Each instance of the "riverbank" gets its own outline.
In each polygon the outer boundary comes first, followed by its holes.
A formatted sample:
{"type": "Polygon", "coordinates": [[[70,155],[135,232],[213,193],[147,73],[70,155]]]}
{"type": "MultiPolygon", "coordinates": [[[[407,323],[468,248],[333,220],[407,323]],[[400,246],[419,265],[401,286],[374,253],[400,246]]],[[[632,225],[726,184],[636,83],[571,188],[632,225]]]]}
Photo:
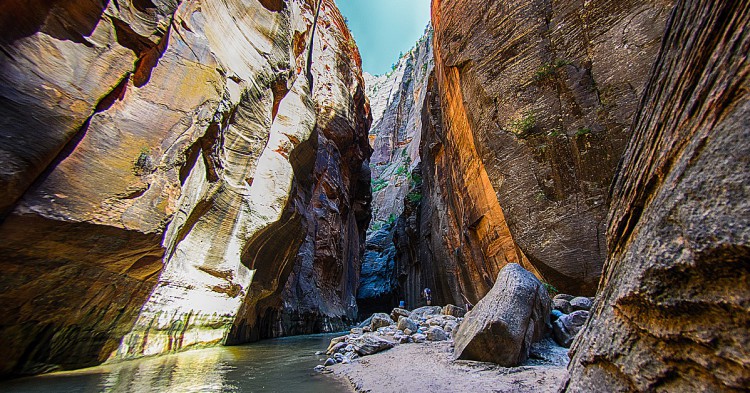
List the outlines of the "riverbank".
{"type": "Polygon", "coordinates": [[[519,367],[503,367],[490,363],[470,361],[454,361],[452,343],[448,341],[402,344],[391,349],[368,356],[358,358],[347,364],[338,364],[331,367],[334,376],[345,377],[358,393],[398,392],[515,392],[556,392],[567,373],[567,349],[558,346],[549,339],[533,345],[530,359],[519,367]]]}

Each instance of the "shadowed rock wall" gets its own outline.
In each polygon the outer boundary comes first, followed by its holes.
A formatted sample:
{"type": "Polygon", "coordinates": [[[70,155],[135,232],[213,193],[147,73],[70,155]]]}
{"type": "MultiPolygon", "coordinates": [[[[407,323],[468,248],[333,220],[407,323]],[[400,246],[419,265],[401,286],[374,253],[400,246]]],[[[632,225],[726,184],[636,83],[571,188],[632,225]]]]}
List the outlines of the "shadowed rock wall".
{"type": "Polygon", "coordinates": [[[592,295],[596,290],[606,253],[604,234],[607,190],[629,135],[628,130],[663,33],[665,19],[671,7],[671,1],[452,1],[432,0],[437,87],[440,95],[444,140],[429,144],[435,162],[425,162],[425,168],[434,168],[444,202],[433,201],[444,207],[439,227],[448,249],[441,253],[448,258],[439,260],[454,277],[456,287],[474,302],[488,290],[499,269],[508,262],[521,262],[534,267],[536,274],[563,292],[592,295]]]}
{"type": "Polygon", "coordinates": [[[747,328],[750,323],[750,159],[750,97],[748,93],[750,66],[748,62],[750,2],[680,1],[670,17],[667,32],[633,126],[633,134],[613,185],[607,235],[609,254],[602,280],[602,288],[585,329],[573,346],[569,380],[564,390],[571,392],[630,392],[745,391],[750,383],[750,354],[747,328]]]}

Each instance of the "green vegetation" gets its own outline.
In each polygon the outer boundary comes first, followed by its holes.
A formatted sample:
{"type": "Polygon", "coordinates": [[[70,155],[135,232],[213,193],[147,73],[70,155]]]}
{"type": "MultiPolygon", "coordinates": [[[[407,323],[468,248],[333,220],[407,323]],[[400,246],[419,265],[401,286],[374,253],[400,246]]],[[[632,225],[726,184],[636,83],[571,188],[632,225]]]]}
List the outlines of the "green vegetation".
{"type": "Polygon", "coordinates": [[[398,167],[395,172],[395,175],[400,176],[406,175],[407,171],[407,169],[406,164],[405,164],[398,167]]]}
{"type": "Polygon", "coordinates": [[[422,195],[420,191],[414,190],[406,194],[406,198],[410,203],[415,204],[421,202],[422,198],[422,195]]]}
{"type": "Polygon", "coordinates": [[[389,182],[385,179],[379,178],[381,179],[376,179],[372,181],[371,185],[372,193],[377,192],[387,187],[389,182]]]}
{"type": "Polygon", "coordinates": [[[519,119],[511,121],[508,125],[509,130],[520,138],[524,138],[528,136],[533,130],[536,124],[536,118],[534,112],[528,112],[523,116],[519,119]]]}
{"type": "Polygon", "coordinates": [[[561,59],[557,59],[553,62],[547,63],[542,64],[537,70],[533,77],[533,80],[538,83],[540,83],[548,80],[555,76],[558,69],[570,64],[572,62],[565,60],[561,59]]]}
{"type": "Polygon", "coordinates": [[[389,225],[394,223],[398,217],[395,214],[391,213],[386,221],[387,224],[389,225]]]}
{"type": "Polygon", "coordinates": [[[560,291],[552,285],[546,282],[542,282],[543,285],[547,291],[550,296],[550,297],[554,297],[556,295],[560,293],[560,291]]]}
{"type": "Polygon", "coordinates": [[[576,133],[575,136],[582,136],[587,135],[591,133],[591,130],[588,128],[579,128],[576,133]]]}

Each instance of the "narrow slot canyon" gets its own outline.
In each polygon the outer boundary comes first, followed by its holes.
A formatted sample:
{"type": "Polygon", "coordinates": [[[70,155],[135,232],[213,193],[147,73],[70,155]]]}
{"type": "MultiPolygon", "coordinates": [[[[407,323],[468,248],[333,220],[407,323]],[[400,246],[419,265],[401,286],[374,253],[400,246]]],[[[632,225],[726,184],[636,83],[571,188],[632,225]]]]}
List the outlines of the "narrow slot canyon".
{"type": "Polygon", "coordinates": [[[750,216],[750,1],[400,0],[96,0],[31,2],[0,0],[0,273],[0,390],[11,392],[73,391],[80,392],[414,392],[743,392],[750,386],[750,216]]]}

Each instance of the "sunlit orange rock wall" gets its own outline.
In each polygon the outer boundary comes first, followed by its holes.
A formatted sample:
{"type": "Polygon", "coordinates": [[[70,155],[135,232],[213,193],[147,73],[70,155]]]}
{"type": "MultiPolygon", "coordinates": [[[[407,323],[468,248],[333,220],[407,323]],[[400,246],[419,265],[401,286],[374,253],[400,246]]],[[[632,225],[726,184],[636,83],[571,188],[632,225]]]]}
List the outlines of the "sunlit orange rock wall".
{"type": "Polygon", "coordinates": [[[604,230],[608,188],[627,140],[629,127],[661,39],[671,1],[528,1],[432,0],[437,82],[446,141],[433,147],[437,179],[443,182],[441,199],[460,198],[462,202],[446,203],[440,225],[449,233],[433,230],[433,236],[445,236],[449,255],[461,255],[463,270],[474,271],[461,280],[461,287],[472,281],[478,295],[488,290],[497,267],[524,254],[542,278],[564,293],[594,294],[605,258],[604,230]]]}

